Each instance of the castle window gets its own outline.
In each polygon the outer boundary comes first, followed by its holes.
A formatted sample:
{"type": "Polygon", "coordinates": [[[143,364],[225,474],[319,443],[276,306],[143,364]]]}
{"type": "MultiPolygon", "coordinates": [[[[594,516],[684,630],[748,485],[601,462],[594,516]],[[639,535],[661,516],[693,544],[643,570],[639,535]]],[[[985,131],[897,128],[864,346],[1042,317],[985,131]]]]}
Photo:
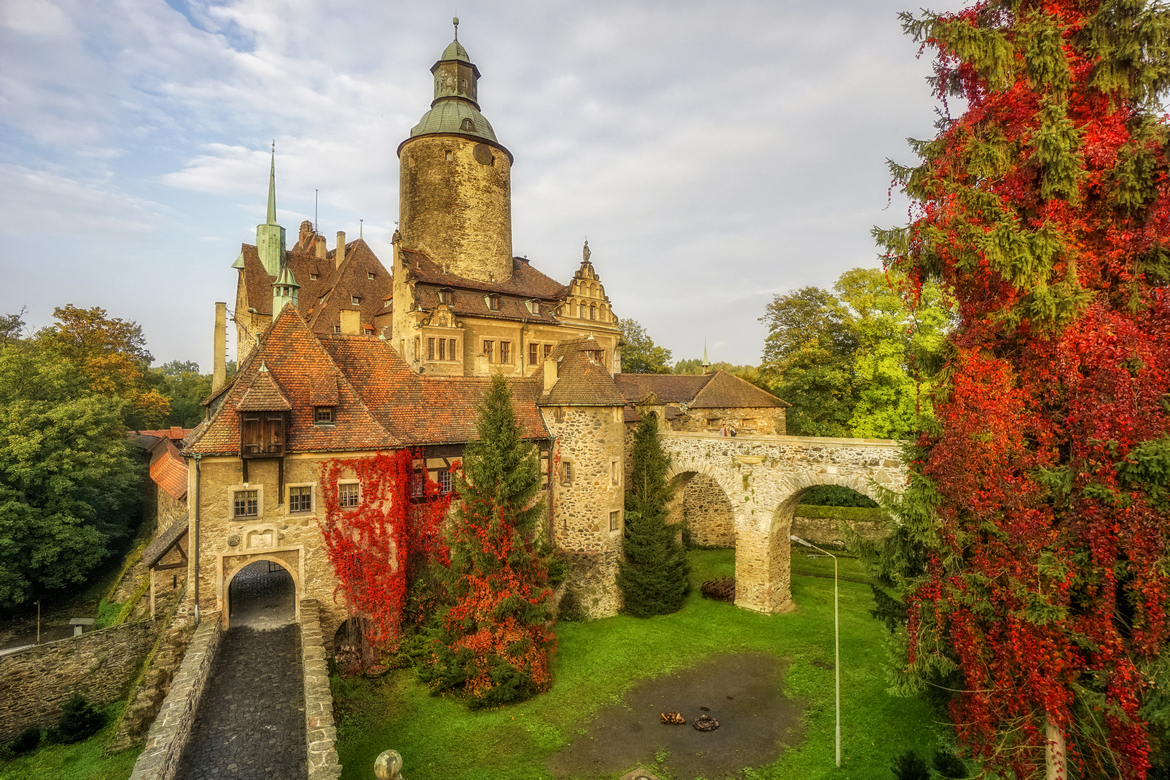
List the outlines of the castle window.
{"type": "Polygon", "coordinates": [[[353,508],[358,506],[360,498],[360,483],[355,482],[344,482],[338,484],[338,506],[342,508],[353,508]]]}
{"type": "Polygon", "coordinates": [[[508,341],[500,341],[500,362],[506,364],[511,362],[511,351],[510,353],[511,343],[508,341]]]}
{"type": "Polygon", "coordinates": [[[611,483],[615,485],[619,484],[619,475],[618,460],[611,460],[611,483]]]}
{"type": "Polygon", "coordinates": [[[439,302],[442,304],[449,305],[453,303],[453,291],[449,289],[441,289],[438,294],[439,296],[439,302]]]}
{"type": "Polygon", "coordinates": [[[233,495],[233,517],[240,518],[257,517],[259,505],[258,494],[256,489],[235,491],[233,495]]]}
{"type": "Polygon", "coordinates": [[[297,513],[312,512],[312,507],[313,489],[311,485],[305,486],[289,486],[289,493],[288,505],[290,513],[297,513]]]}
{"type": "Polygon", "coordinates": [[[537,315],[541,313],[540,301],[536,300],[529,300],[525,302],[528,309],[532,314],[537,315]]]}
{"type": "Polygon", "coordinates": [[[596,309],[594,304],[590,304],[589,309],[589,320],[596,320],[596,309]]]}
{"type": "Polygon", "coordinates": [[[470,118],[463,118],[461,125],[461,130],[465,131],[474,132],[476,130],[474,121],[470,118]]]}
{"type": "Polygon", "coordinates": [[[538,351],[539,345],[534,343],[529,343],[529,350],[528,359],[530,366],[536,365],[538,361],[538,351]]]}
{"type": "Polygon", "coordinates": [[[545,344],[543,348],[543,355],[544,359],[548,359],[550,357],[552,349],[553,344],[545,344]]]}
{"type": "Polygon", "coordinates": [[[439,480],[440,489],[442,494],[449,494],[452,490],[452,471],[449,469],[444,469],[439,472],[439,480]]]}
{"type": "Polygon", "coordinates": [[[436,354],[436,338],[428,338],[428,342],[427,357],[428,361],[434,361],[436,354]]]}
{"type": "Polygon", "coordinates": [[[457,360],[456,341],[455,339],[448,339],[449,350],[450,360],[457,360]]]}
{"type": "Polygon", "coordinates": [[[363,334],[369,336],[374,335],[374,329],[370,327],[363,327],[363,334]]]}
{"type": "Polygon", "coordinates": [[[310,279],[311,281],[315,281],[319,279],[319,275],[315,273],[311,273],[310,275],[310,279]]]}
{"type": "Polygon", "coordinates": [[[453,160],[453,152],[450,150],[446,150],[445,155],[445,160],[449,162],[453,160]]]}
{"type": "Polygon", "coordinates": [[[334,325],[334,329],[333,330],[334,334],[341,334],[341,328],[340,324],[336,324],[338,325],[334,325]]]}
{"type": "Polygon", "coordinates": [[[495,311],[499,311],[499,295],[492,294],[485,297],[485,302],[489,310],[495,311]]]}
{"type": "Polygon", "coordinates": [[[443,361],[447,359],[446,352],[446,339],[438,339],[438,359],[443,361]]]}
{"type": "Polygon", "coordinates": [[[561,483],[567,485],[572,483],[572,464],[568,461],[563,461],[561,465],[561,483]]]}
{"type": "Polygon", "coordinates": [[[265,455],[283,455],[284,427],[285,423],[284,414],[280,412],[241,413],[241,454],[245,457],[255,457],[265,455]]]}
{"type": "Polygon", "coordinates": [[[370,280],[375,280],[377,275],[373,272],[367,272],[367,278],[370,280]]]}
{"type": "Polygon", "coordinates": [[[358,296],[351,296],[351,304],[356,306],[361,304],[361,298],[358,296]]]}
{"type": "Polygon", "coordinates": [[[316,407],[314,414],[314,425],[331,425],[335,423],[334,414],[334,407],[316,407]]]}
{"type": "Polygon", "coordinates": [[[610,511],[610,524],[609,529],[611,532],[619,530],[620,515],[620,511],[610,511]]]}
{"type": "Polygon", "coordinates": [[[489,363],[493,362],[493,358],[494,342],[491,340],[485,340],[483,343],[483,353],[487,358],[487,362],[489,363]]]}

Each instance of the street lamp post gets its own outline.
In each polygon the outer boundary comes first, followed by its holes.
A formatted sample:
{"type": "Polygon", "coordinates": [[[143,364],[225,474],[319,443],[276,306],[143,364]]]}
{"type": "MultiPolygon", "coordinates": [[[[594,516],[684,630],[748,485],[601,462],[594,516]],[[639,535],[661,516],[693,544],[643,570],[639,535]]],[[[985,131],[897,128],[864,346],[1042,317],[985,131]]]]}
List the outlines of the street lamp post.
{"type": "Polygon", "coordinates": [[[836,758],[836,766],[841,767],[841,714],[840,691],[840,663],[839,640],[839,601],[838,574],[838,561],[837,556],[794,535],[790,535],[790,539],[799,544],[816,550],[833,558],[834,562],[834,617],[835,649],[836,704],[836,731],[835,736],[836,758]]]}
{"type": "Polygon", "coordinates": [[[36,643],[38,646],[40,642],[41,624],[41,600],[39,599],[35,602],[37,606],[37,632],[36,643]]]}

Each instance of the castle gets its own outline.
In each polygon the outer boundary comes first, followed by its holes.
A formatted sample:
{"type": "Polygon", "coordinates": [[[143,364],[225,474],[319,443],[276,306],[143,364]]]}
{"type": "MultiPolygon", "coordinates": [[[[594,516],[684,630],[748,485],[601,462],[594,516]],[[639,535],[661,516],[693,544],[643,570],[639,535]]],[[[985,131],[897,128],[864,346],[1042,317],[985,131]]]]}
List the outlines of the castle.
{"type": "MultiPolygon", "coordinates": [[[[188,518],[152,555],[160,560],[172,548],[186,555],[190,601],[199,612],[220,612],[230,626],[232,578],[258,561],[283,568],[291,576],[296,600],[317,599],[327,637],[349,617],[334,597],[336,581],[321,540],[319,482],[323,463],[405,448],[420,452],[416,466],[449,491],[452,464],[475,437],[476,408],[494,373],[508,377],[524,437],[539,448],[548,514],[544,532],[570,563],[567,586],[590,617],[614,615],[621,606],[615,578],[621,551],[627,440],[639,415],[654,412],[664,428],[717,432],[725,424],[764,434],[783,434],[786,403],[726,373],[686,376],[621,375],[621,336],[616,315],[585,244],[580,265],[568,285],[555,281],[512,253],[510,180],[513,154],[498,141],[478,102],[478,70],[456,37],[432,68],[435,100],[400,147],[400,221],[389,271],[362,238],[349,242],[339,231],[334,248],[306,221],[290,249],[276,215],[275,158],[270,172],[267,218],[233,264],[238,274],[234,313],[239,371],[225,381],[223,362],[227,304],[217,304],[214,385],[205,421],[182,442],[188,469],[188,518]]],[[[343,507],[361,495],[357,477],[343,468],[336,487],[343,507]]]]}

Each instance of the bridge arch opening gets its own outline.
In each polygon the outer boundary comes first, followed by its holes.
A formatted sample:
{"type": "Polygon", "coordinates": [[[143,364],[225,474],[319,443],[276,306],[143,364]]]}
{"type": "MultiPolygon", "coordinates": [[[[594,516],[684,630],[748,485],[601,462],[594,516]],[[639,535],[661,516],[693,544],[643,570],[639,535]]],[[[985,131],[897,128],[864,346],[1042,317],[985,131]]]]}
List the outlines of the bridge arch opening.
{"type": "Polygon", "coordinates": [[[228,626],[246,625],[258,628],[270,628],[297,621],[296,585],[293,576],[284,563],[273,559],[262,558],[247,563],[232,573],[227,580],[224,591],[226,600],[225,609],[228,626]]]}
{"type": "Polygon", "coordinates": [[[669,508],[668,522],[678,524],[688,547],[713,548],[735,548],[735,524],[734,509],[728,496],[721,485],[711,476],[698,472],[691,471],[677,474],[671,482],[674,492],[669,508]]]}

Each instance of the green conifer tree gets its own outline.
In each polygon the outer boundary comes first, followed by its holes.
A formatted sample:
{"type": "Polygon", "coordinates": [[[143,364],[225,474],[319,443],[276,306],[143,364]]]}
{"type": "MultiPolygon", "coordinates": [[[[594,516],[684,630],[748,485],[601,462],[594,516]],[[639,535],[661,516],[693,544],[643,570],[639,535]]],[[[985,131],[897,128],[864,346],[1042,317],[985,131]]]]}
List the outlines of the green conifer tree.
{"type": "Polygon", "coordinates": [[[525,442],[512,403],[512,395],[504,379],[497,374],[481,406],[477,426],[478,440],[467,448],[459,483],[461,502],[449,542],[451,558],[445,577],[450,601],[429,665],[421,674],[434,690],[461,689],[473,707],[490,707],[526,699],[549,688],[552,655],[556,645],[551,608],[550,556],[535,538],[544,504],[536,498],[541,486],[538,457],[534,446],[525,442]]]}
{"type": "Polygon", "coordinates": [[[620,564],[618,583],[623,595],[623,610],[630,615],[641,617],[672,613],[680,609],[689,590],[689,566],[677,527],[667,524],[667,505],[673,492],[666,479],[669,462],[658,441],[656,416],[647,413],[642,419],[636,431],[632,451],[632,468],[625,499],[626,516],[623,543],[625,558],[620,564]]]}

